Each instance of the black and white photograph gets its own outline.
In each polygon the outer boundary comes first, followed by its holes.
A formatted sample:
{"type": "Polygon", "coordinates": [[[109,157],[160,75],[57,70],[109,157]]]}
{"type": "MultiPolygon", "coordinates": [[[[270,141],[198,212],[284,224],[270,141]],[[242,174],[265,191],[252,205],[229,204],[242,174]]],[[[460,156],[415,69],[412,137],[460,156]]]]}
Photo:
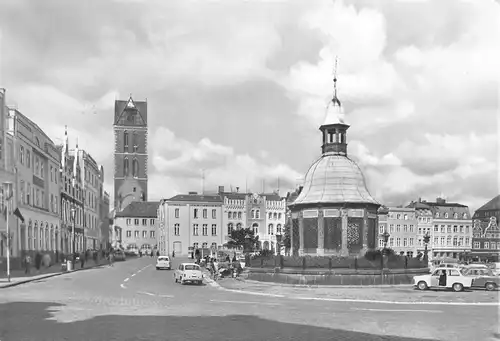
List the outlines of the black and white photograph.
{"type": "Polygon", "coordinates": [[[325,340],[354,341],[442,341],[500,340],[500,0],[0,0],[0,341],[212,340],[217,341],[325,340]]]}

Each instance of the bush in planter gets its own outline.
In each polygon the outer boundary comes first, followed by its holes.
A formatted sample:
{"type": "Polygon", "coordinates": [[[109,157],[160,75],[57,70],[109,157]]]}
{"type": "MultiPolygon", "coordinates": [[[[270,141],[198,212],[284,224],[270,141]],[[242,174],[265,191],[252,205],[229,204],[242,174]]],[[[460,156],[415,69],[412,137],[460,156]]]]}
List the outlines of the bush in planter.
{"type": "Polygon", "coordinates": [[[334,268],[340,268],[344,269],[349,268],[354,268],[355,266],[355,262],[354,257],[334,256],[332,257],[331,258],[331,267],[334,268]]]}
{"type": "Polygon", "coordinates": [[[394,255],[390,255],[388,259],[388,268],[393,269],[405,269],[406,265],[406,261],[405,256],[394,255]]]}
{"type": "Polygon", "coordinates": [[[409,269],[416,269],[427,268],[428,266],[428,264],[422,260],[418,258],[408,258],[407,267],[409,269]]]}
{"type": "Polygon", "coordinates": [[[274,268],[276,266],[276,262],[275,257],[265,257],[267,258],[263,258],[262,257],[261,266],[267,268],[274,268]]]}
{"type": "Polygon", "coordinates": [[[325,269],[329,269],[330,263],[330,259],[329,257],[319,256],[306,256],[305,259],[306,264],[306,268],[314,268],[325,269]]]}
{"type": "Polygon", "coordinates": [[[381,262],[381,256],[372,260],[365,258],[367,257],[358,258],[357,261],[357,268],[360,269],[380,269],[382,265],[381,262]]]}
{"type": "Polygon", "coordinates": [[[286,269],[286,267],[297,268],[302,268],[303,266],[303,261],[302,257],[294,256],[287,256],[289,257],[284,256],[283,259],[283,265],[286,269]]]}

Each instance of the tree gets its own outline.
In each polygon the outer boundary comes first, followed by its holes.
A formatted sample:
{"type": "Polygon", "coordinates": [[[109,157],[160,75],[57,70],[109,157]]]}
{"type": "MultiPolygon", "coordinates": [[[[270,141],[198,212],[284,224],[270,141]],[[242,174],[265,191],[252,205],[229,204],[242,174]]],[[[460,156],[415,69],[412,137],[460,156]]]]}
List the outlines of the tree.
{"type": "Polygon", "coordinates": [[[230,239],[227,244],[230,247],[242,247],[246,250],[254,250],[259,238],[260,237],[256,236],[252,228],[245,228],[243,229],[232,230],[230,235],[230,239]],[[248,236],[251,238],[246,238],[248,236]]]}
{"type": "Polygon", "coordinates": [[[282,241],[282,245],[284,245],[285,249],[289,250],[291,247],[291,219],[287,219],[287,221],[284,226],[284,233],[282,241]]]}

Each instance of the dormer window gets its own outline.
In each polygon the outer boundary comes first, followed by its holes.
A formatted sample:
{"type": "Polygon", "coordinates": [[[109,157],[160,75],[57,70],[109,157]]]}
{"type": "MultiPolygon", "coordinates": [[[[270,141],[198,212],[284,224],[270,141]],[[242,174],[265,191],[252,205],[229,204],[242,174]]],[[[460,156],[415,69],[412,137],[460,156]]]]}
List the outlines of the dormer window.
{"type": "Polygon", "coordinates": [[[435,214],[435,218],[439,218],[440,214],[439,216],[439,212],[436,212],[435,214]]]}
{"type": "Polygon", "coordinates": [[[454,213],[454,219],[458,219],[458,213],[454,213]]]}
{"type": "Polygon", "coordinates": [[[464,213],[463,215],[463,219],[467,219],[467,213],[464,213]]]}
{"type": "Polygon", "coordinates": [[[444,217],[447,218],[448,218],[448,213],[445,213],[444,217]]]}

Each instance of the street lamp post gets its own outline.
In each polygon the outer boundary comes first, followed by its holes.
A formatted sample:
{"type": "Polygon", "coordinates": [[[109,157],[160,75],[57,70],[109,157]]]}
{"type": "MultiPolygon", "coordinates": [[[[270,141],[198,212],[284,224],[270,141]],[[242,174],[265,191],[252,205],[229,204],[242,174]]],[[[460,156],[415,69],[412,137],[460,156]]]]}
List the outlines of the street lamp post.
{"type": "Polygon", "coordinates": [[[10,282],[10,239],[9,216],[9,202],[12,198],[13,194],[12,187],[12,182],[5,182],[1,185],[3,186],[4,197],[5,195],[4,201],[6,208],[6,225],[7,243],[6,241],[7,250],[6,255],[7,253],[7,274],[8,282],[10,282]]]}
{"type": "Polygon", "coordinates": [[[73,252],[72,258],[72,260],[73,270],[75,266],[75,259],[76,247],[75,228],[75,220],[76,210],[73,206],[70,211],[70,217],[72,224],[72,254],[73,252]]]}
{"type": "Polygon", "coordinates": [[[423,240],[425,245],[424,254],[424,261],[427,262],[428,260],[428,244],[430,240],[430,236],[427,231],[427,233],[424,235],[423,240]]]}
{"type": "Polygon", "coordinates": [[[381,235],[383,237],[384,243],[383,253],[385,254],[387,249],[387,244],[390,237],[390,235],[387,231],[383,231],[385,232],[381,235]]]}
{"type": "Polygon", "coordinates": [[[280,233],[276,235],[277,245],[277,255],[281,255],[281,250],[282,234],[280,233]]]}

